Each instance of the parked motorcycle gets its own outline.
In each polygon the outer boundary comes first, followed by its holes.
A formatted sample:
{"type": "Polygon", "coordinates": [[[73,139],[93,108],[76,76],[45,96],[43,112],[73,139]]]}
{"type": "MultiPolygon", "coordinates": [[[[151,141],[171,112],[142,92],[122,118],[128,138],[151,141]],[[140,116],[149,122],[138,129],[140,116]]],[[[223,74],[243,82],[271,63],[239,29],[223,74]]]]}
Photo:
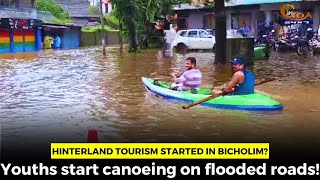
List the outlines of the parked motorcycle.
{"type": "Polygon", "coordinates": [[[318,54],[320,51],[320,39],[318,37],[318,33],[316,32],[314,32],[314,36],[312,38],[309,42],[311,45],[313,49],[313,55],[316,54],[318,54]]]}
{"type": "Polygon", "coordinates": [[[297,51],[296,51],[299,56],[308,54],[308,53],[312,55],[314,54],[314,49],[312,43],[313,42],[311,42],[305,38],[301,38],[300,40],[299,38],[297,49],[297,51]]]}
{"type": "Polygon", "coordinates": [[[272,30],[268,35],[264,34],[259,37],[256,39],[255,40],[255,46],[265,45],[268,49],[274,49],[275,45],[275,30],[272,30]]]}
{"type": "Polygon", "coordinates": [[[279,52],[283,52],[292,51],[292,52],[296,51],[298,45],[298,41],[299,37],[297,34],[294,34],[290,35],[286,35],[281,39],[275,42],[275,50],[279,52]]]}
{"type": "Polygon", "coordinates": [[[319,41],[318,40],[318,36],[316,32],[313,32],[313,30],[309,28],[306,34],[303,38],[299,39],[297,50],[297,54],[300,56],[301,55],[305,55],[307,54],[314,55],[316,51],[320,45],[319,41]]]}

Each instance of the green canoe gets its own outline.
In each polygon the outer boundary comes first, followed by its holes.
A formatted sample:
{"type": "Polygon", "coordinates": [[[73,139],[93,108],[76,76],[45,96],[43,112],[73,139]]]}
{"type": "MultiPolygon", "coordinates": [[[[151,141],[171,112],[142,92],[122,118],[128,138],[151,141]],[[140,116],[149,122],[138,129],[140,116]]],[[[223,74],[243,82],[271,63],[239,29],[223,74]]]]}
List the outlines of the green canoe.
{"type": "MultiPolygon", "coordinates": [[[[214,108],[227,109],[237,110],[260,111],[271,111],[280,110],[284,107],[278,102],[270,97],[257,93],[254,94],[246,95],[227,95],[215,98],[201,104],[202,105],[214,108]]],[[[162,81],[153,80],[152,78],[143,77],[142,82],[147,91],[149,91],[165,98],[172,99],[181,100],[187,102],[193,102],[201,100],[211,95],[211,89],[207,89],[201,88],[195,93],[190,91],[177,91],[169,89],[171,85],[162,81]]]]}

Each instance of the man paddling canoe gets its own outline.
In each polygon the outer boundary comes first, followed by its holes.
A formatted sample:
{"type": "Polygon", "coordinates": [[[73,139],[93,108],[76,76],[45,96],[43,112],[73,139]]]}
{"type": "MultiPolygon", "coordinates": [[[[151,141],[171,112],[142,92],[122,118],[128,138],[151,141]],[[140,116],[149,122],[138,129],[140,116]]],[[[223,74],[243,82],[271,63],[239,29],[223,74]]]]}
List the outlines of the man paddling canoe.
{"type": "Polygon", "coordinates": [[[231,63],[233,68],[234,74],[232,78],[228,83],[224,85],[221,91],[214,90],[212,91],[212,95],[216,96],[228,94],[233,95],[240,95],[253,94],[254,92],[255,81],[255,77],[253,72],[245,69],[245,60],[241,57],[235,57],[229,62],[231,63]]]}

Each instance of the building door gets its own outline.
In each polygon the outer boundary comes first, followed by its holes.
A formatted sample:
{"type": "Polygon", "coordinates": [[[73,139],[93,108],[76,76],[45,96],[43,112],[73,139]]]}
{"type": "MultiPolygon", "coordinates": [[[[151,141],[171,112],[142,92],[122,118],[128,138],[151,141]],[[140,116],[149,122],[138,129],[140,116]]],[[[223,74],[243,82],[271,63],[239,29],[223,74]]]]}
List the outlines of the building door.
{"type": "Polygon", "coordinates": [[[0,29],[0,53],[10,53],[10,34],[9,30],[4,29],[0,29]]]}
{"type": "Polygon", "coordinates": [[[79,48],[80,44],[79,34],[79,30],[75,30],[76,29],[72,30],[68,30],[64,32],[62,39],[62,48],[65,49],[70,49],[79,48]]]}
{"type": "Polygon", "coordinates": [[[22,30],[18,29],[20,30],[13,30],[14,48],[14,52],[32,52],[36,51],[35,40],[35,32],[32,30],[22,30]]]}
{"type": "Polygon", "coordinates": [[[25,48],[25,52],[32,52],[36,51],[35,38],[35,32],[32,30],[25,30],[24,32],[25,48]]]}
{"type": "Polygon", "coordinates": [[[13,38],[14,48],[14,52],[23,52],[24,50],[24,35],[23,30],[20,30],[17,29],[13,30],[13,38]]]}

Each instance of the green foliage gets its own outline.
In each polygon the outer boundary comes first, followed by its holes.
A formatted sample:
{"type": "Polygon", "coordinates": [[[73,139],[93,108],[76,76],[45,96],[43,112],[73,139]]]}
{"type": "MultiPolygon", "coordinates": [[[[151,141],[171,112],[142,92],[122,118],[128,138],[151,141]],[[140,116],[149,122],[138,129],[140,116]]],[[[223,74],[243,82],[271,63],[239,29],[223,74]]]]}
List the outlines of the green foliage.
{"type": "Polygon", "coordinates": [[[99,15],[100,13],[100,11],[98,7],[94,6],[89,5],[91,6],[88,7],[88,11],[92,14],[95,15],[99,15]]]}
{"type": "MultiPolygon", "coordinates": [[[[120,24],[123,24],[119,28],[122,34],[126,36],[127,34],[130,36],[130,40],[136,39],[136,36],[144,38],[139,38],[141,41],[137,43],[143,43],[147,38],[155,32],[152,31],[153,27],[153,24],[159,20],[161,16],[172,15],[175,13],[172,10],[172,5],[184,3],[190,3],[190,0],[111,0],[113,7],[113,14],[111,17],[115,17],[120,24]]],[[[131,46],[135,46],[136,42],[130,42],[131,46]]],[[[110,18],[110,21],[116,22],[115,20],[110,18]]]]}
{"type": "Polygon", "coordinates": [[[126,23],[131,23],[132,20],[136,20],[141,19],[142,15],[141,10],[139,9],[143,8],[137,3],[137,0],[112,0],[112,2],[114,6],[115,15],[117,18],[117,19],[122,21],[126,23]]]}
{"type": "Polygon", "coordinates": [[[117,26],[119,26],[119,20],[117,19],[115,11],[113,11],[109,14],[105,15],[105,17],[106,21],[111,23],[117,26]]]}
{"type": "MultiPolygon", "coordinates": [[[[84,32],[95,32],[99,30],[101,30],[101,26],[97,25],[99,26],[88,26],[82,27],[81,31],[84,32]]],[[[119,30],[112,29],[110,26],[106,26],[105,24],[104,29],[104,30],[109,31],[117,32],[119,30]]]]}
{"type": "Polygon", "coordinates": [[[58,18],[54,17],[51,22],[51,23],[65,25],[71,23],[72,23],[72,21],[68,19],[66,20],[62,20],[58,18]]]}
{"type": "Polygon", "coordinates": [[[70,21],[71,19],[69,13],[62,8],[61,6],[57,5],[55,1],[53,0],[36,0],[35,3],[36,10],[41,11],[49,12],[55,17],[61,21],[65,22],[66,21],[70,21]]]}

